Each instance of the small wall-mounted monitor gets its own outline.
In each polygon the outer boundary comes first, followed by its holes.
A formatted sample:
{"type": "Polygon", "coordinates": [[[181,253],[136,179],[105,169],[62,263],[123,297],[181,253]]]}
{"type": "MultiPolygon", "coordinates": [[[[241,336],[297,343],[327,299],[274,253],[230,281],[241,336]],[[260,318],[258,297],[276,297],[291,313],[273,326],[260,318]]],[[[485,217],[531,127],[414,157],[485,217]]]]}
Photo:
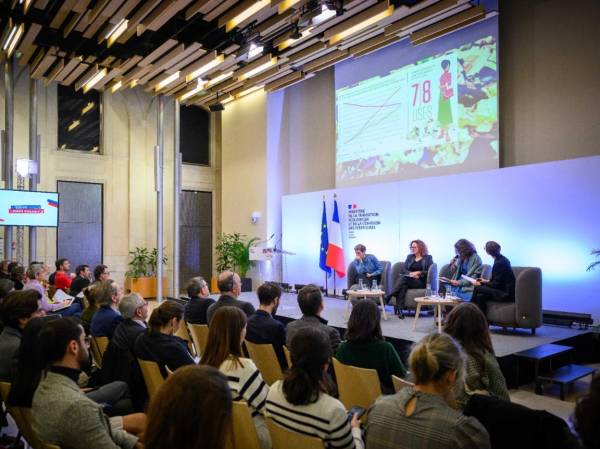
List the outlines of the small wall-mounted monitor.
{"type": "Polygon", "coordinates": [[[13,225],[18,226],[58,227],[59,192],[20,191],[22,190],[0,190],[0,225],[7,226],[13,225]]]}

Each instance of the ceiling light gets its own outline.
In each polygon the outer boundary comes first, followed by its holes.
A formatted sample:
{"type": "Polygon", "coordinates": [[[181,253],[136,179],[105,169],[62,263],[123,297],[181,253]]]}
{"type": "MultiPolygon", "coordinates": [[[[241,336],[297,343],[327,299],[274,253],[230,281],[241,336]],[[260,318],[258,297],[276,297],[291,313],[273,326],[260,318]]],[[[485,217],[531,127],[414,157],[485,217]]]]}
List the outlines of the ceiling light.
{"type": "Polygon", "coordinates": [[[238,71],[238,78],[240,81],[245,80],[262,72],[273,66],[277,64],[277,57],[271,57],[271,55],[265,55],[265,57],[259,59],[247,65],[243,68],[238,71]]]}
{"type": "Polygon", "coordinates": [[[180,71],[177,71],[171,75],[161,81],[156,85],[155,85],[154,89],[156,92],[159,91],[170,84],[174,82],[178,79],[180,75],[180,71]]]}
{"type": "Polygon", "coordinates": [[[207,81],[205,87],[208,88],[220,83],[221,82],[229,78],[233,75],[234,71],[230,71],[230,72],[220,74],[220,75],[207,81]]]}
{"type": "Polygon", "coordinates": [[[335,9],[330,9],[327,4],[326,6],[325,4],[321,6],[321,13],[316,16],[312,18],[312,24],[315,26],[320,24],[324,22],[337,15],[335,9]]]}
{"type": "Polygon", "coordinates": [[[68,126],[68,130],[69,132],[75,129],[80,123],[80,121],[79,120],[75,120],[68,126]]]}
{"type": "Polygon", "coordinates": [[[329,44],[333,45],[347,37],[367,28],[385,18],[389,17],[394,12],[394,5],[386,6],[387,2],[383,2],[360,13],[352,17],[346,21],[330,29],[325,32],[325,38],[329,40],[329,44]]]}
{"type": "Polygon", "coordinates": [[[95,105],[95,103],[93,102],[88,102],[88,104],[82,109],[81,113],[82,117],[84,115],[92,109],[95,105]]]}
{"type": "Polygon", "coordinates": [[[111,93],[115,93],[116,92],[123,87],[122,81],[120,80],[111,85],[110,88],[111,93]]]}
{"type": "Polygon", "coordinates": [[[23,23],[19,25],[14,25],[11,30],[3,46],[3,50],[7,52],[7,57],[10,57],[22,35],[25,27],[23,23]]]}
{"type": "Polygon", "coordinates": [[[105,39],[107,39],[107,45],[108,47],[112,46],[115,41],[127,30],[129,20],[125,19],[122,19],[106,34],[105,39]]]}
{"type": "Polygon", "coordinates": [[[264,46],[260,45],[260,46],[254,43],[251,43],[248,52],[248,59],[251,59],[259,55],[261,55],[264,49],[264,46]]]}
{"type": "Polygon", "coordinates": [[[247,19],[259,11],[263,8],[270,5],[271,0],[258,0],[260,1],[251,2],[250,6],[245,9],[231,19],[227,21],[225,25],[226,29],[226,33],[230,31],[234,28],[240,23],[247,19]]]}
{"type": "Polygon", "coordinates": [[[206,81],[202,79],[197,79],[197,84],[194,88],[183,94],[179,97],[179,101],[182,102],[187,99],[191,97],[199,92],[205,87],[206,83],[206,81]]]}
{"type": "Polygon", "coordinates": [[[188,75],[186,77],[186,83],[191,81],[214,68],[223,62],[225,58],[224,55],[219,55],[207,63],[203,64],[188,75]]]}
{"type": "Polygon", "coordinates": [[[107,70],[104,68],[96,73],[89,79],[84,83],[83,88],[83,93],[86,93],[96,84],[107,74],[107,70]]]}

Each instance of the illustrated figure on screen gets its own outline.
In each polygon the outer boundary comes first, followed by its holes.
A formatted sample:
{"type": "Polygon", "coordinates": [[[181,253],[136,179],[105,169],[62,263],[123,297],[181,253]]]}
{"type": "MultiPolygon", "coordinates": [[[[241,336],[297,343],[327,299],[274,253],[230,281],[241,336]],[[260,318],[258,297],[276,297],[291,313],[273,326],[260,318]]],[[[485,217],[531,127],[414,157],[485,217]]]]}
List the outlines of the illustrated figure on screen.
{"type": "Polygon", "coordinates": [[[440,134],[440,138],[445,138],[448,142],[450,139],[448,131],[449,127],[453,122],[451,104],[450,100],[454,94],[454,91],[452,87],[452,77],[450,71],[450,60],[442,60],[441,65],[443,72],[440,78],[440,92],[438,110],[438,120],[441,129],[440,134]]]}

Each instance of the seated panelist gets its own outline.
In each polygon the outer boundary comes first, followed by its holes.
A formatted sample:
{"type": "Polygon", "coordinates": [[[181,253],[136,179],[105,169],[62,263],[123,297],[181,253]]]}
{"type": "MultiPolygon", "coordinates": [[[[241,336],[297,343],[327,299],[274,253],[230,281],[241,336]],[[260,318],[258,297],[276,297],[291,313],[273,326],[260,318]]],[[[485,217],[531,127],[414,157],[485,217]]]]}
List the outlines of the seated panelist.
{"type": "Polygon", "coordinates": [[[354,248],[355,254],[356,256],[353,265],[357,274],[357,280],[362,279],[365,284],[370,285],[373,280],[376,280],[379,285],[381,282],[382,266],[378,259],[373,254],[366,254],[366,247],[362,244],[357,244],[354,248]]]}
{"type": "Polygon", "coordinates": [[[477,252],[474,245],[469,241],[465,239],[460,239],[454,244],[456,255],[452,260],[450,264],[450,268],[452,275],[450,282],[452,294],[465,301],[470,301],[473,293],[474,285],[468,280],[463,278],[463,275],[475,279],[480,278],[482,271],[482,261],[477,252]]]}

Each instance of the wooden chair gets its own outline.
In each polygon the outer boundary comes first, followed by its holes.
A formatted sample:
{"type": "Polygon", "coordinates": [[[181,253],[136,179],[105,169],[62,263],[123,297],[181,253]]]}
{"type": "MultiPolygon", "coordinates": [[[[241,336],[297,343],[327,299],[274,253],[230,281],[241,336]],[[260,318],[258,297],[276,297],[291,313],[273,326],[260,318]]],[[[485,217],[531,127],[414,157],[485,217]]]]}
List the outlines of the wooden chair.
{"type": "Polygon", "coordinates": [[[54,445],[55,444],[42,443],[42,448],[45,449],[61,449],[60,446],[54,445]]]}
{"type": "Polygon", "coordinates": [[[367,369],[346,365],[333,358],[333,364],[339,392],[339,399],[349,411],[354,406],[359,406],[368,409],[382,393],[377,371],[374,369],[367,369]]]}
{"type": "Polygon", "coordinates": [[[407,387],[414,386],[414,383],[408,381],[398,377],[394,375],[392,375],[392,380],[395,392],[397,393],[402,390],[402,389],[407,387]]]}
{"type": "Polygon", "coordinates": [[[204,325],[194,324],[189,323],[189,330],[196,349],[197,355],[201,357],[204,352],[206,348],[208,337],[208,325],[204,325]]]}
{"type": "Polygon", "coordinates": [[[288,368],[291,368],[292,365],[291,360],[291,354],[287,346],[283,346],[284,353],[288,366],[288,368]]]}
{"type": "Polygon", "coordinates": [[[230,439],[227,440],[226,449],[261,449],[260,442],[257,433],[255,425],[252,419],[250,409],[245,401],[233,401],[232,418],[232,425],[233,433],[230,439]]]}
{"type": "Polygon", "coordinates": [[[194,342],[191,337],[189,331],[187,322],[181,320],[177,333],[175,335],[180,338],[184,340],[188,343],[188,348],[190,352],[193,356],[197,356],[197,352],[195,348],[194,342]]]}
{"type": "Polygon", "coordinates": [[[254,361],[264,380],[268,385],[272,385],[275,381],[283,379],[283,374],[273,347],[271,344],[258,344],[252,343],[246,340],[245,343],[249,354],[252,360],[254,361]]]}
{"type": "Polygon", "coordinates": [[[11,387],[11,383],[7,382],[0,382],[0,396],[6,405],[8,397],[11,387]]]}
{"type": "Polygon", "coordinates": [[[108,347],[109,341],[108,337],[91,337],[90,347],[92,354],[93,359],[96,365],[100,368],[102,367],[102,358],[104,353],[108,347]]]}
{"type": "Polygon", "coordinates": [[[20,433],[30,446],[34,449],[44,449],[44,447],[37,435],[33,430],[32,425],[32,417],[31,408],[19,407],[12,407],[14,410],[14,415],[12,412],[11,414],[15,420],[20,433]]]}
{"type": "Polygon", "coordinates": [[[161,386],[165,381],[162,375],[158,364],[153,361],[149,361],[138,359],[138,361],[146,386],[148,393],[150,401],[155,395],[161,386]]]}
{"type": "Polygon", "coordinates": [[[265,417],[268,429],[271,437],[272,445],[272,449],[324,449],[325,446],[323,440],[313,436],[308,436],[288,430],[272,421],[270,417],[265,417]]]}

